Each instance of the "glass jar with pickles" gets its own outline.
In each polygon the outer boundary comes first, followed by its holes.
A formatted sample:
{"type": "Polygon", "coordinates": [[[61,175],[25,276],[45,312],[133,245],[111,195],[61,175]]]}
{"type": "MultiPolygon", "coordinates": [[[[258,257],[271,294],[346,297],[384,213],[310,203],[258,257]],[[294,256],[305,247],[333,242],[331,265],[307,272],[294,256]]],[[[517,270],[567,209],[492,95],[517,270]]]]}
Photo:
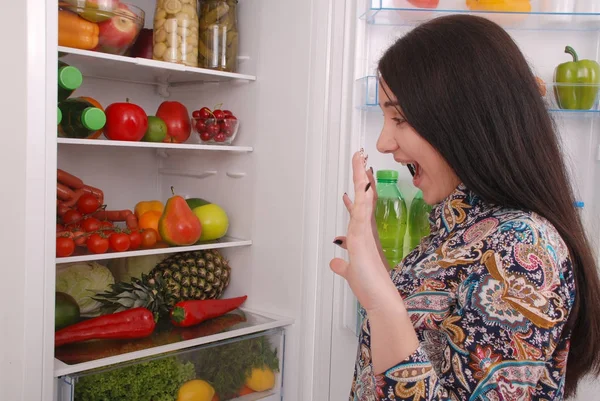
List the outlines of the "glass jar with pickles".
{"type": "Polygon", "coordinates": [[[199,66],[205,68],[231,72],[237,72],[238,43],[239,45],[237,21],[237,0],[200,0],[200,7],[199,30],[200,35],[199,42],[199,66]]]}
{"type": "Polygon", "coordinates": [[[198,67],[198,54],[199,22],[197,10],[198,6],[197,0],[157,0],[154,18],[153,49],[153,59],[181,64],[194,67],[198,67]]]}

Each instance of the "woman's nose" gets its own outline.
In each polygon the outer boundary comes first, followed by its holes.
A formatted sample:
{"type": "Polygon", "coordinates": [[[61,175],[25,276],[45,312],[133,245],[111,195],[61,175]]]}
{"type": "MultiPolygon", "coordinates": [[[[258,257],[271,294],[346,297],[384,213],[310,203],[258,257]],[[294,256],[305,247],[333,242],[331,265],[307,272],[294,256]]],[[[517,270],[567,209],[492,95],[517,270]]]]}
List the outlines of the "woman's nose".
{"type": "Polygon", "coordinates": [[[376,146],[377,150],[381,153],[391,153],[397,150],[398,146],[393,136],[388,130],[384,127],[381,132],[377,141],[376,146]]]}

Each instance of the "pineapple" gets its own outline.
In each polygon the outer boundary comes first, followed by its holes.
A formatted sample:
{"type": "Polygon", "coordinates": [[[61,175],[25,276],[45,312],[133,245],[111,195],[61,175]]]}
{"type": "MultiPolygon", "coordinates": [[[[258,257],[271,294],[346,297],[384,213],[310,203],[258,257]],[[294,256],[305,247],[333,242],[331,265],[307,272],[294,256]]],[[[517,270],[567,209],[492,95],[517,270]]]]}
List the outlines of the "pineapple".
{"type": "Polygon", "coordinates": [[[199,251],[178,253],[168,257],[158,264],[150,271],[148,275],[142,274],[142,278],[132,278],[131,283],[121,282],[112,285],[111,291],[96,294],[94,299],[102,303],[103,312],[113,313],[136,307],[145,307],[156,314],[163,315],[168,314],[171,309],[178,301],[196,299],[200,300],[221,298],[223,292],[229,283],[231,269],[224,257],[215,249],[199,251]]]}

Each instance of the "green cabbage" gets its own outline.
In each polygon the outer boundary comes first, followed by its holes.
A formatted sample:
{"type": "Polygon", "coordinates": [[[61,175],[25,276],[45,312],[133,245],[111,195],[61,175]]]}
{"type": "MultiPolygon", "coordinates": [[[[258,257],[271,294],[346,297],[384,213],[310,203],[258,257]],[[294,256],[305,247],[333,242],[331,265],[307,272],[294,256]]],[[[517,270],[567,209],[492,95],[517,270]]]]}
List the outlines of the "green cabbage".
{"type": "Polygon", "coordinates": [[[115,281],[113,276],[108,268],[95,262],[79,262],[57,266],[56,281],[56,291],[67,293],[75,299],[80,308],[81,316],[88,317],[96,316],[100,315],[100,311],[101,303],[92,299],[98,292],[110,291],[111,286],[115,281]]]}

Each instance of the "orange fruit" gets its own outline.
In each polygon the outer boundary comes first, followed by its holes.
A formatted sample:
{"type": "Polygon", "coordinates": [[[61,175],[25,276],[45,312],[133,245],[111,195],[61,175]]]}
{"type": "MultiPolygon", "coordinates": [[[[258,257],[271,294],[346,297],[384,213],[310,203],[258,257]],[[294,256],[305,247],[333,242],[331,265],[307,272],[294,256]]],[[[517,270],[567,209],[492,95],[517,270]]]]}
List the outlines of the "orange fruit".
{"type": "Polygon", "coordinates": [[[162,240],[158,230],[158,224],[159,220],[162,215],[162,213],[158,211],[149,211],[143,214],[142,214],[138,221],[138,226],[141,228],[151,228],[155,230],[158,236],[158,241],[162,240]]]}

